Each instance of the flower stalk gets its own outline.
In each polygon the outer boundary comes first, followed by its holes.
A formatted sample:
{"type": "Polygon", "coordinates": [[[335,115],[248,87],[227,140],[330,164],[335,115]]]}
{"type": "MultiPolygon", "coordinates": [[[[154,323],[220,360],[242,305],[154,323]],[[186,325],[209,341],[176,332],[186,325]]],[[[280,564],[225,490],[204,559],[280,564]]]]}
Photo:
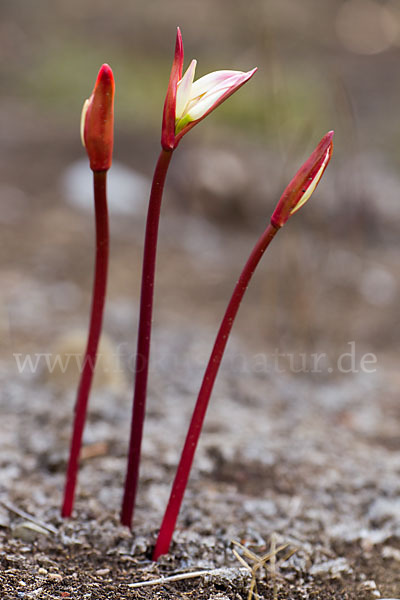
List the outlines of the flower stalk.
{"type": "Polygon", "coordinates": [[[135,372],[134,402],[133,407],[127,471],[121,514],[121,524],[130,527],[132,520],[137,491],[141,450],[146,403],[150,349],[152,322],[154,287],[158,233],[161,205],[165,180],[172,155],[172,151],[162,149],[155,169],[149,203],[145,237],[142,273],[142,280],[138,336],[135,372]]]}
{"type": "Polygon", "coordinates": [[[272,216],[269,224],[256,243],[246,263],[236,284],[216,337],[214,345],[203,379],[184,445],[167,506],[161,525],[152,559],[156,560],[162,555],[168,552],[189,477],[191,468],[210,398],[232,327],[244,295],[257,266],[268,247],[279,230],[293,214],[305,204],[317,186],[331,157],[333,146],[332,142],[333,132],[329,132],[321,141],[310,157],[298,171],[283,193],[272,216]]]}
{"type": "Polygon", "coordinates": [[[82,371],[76,399],[72,437],[61,513],[63,517],[70,517],[73,509],[78,472],[78,467],[88,403],[93,377],[102,325],[106,293],[109,251],[109,232],[107,198],[107,172],[111,165],[113,144],[113,121],[114,81],[112,71],[108,65],[102,65],[92,95],[84,104],[81,122],[81,136],[88,155],[93,173],[93,181],[95,212],[95,229],[96,247],[95,268],[89,329],[82,371]]]}
{"type": "Polygon", "coordinates": [[[151,332],[158,231],[161,203],[164,185],[167,172],[173,152],[184,135],[252,77],[255,70],[245,73],[238,71],[219,71],[206,75],[193,83],[196,61],[193,61],[186,72],[182,77],[184,56],[181,32],[178,27],[176,36],[175,51],[163,112],[161,139],[162,150],[155,169],[148,210],[143,259],[141,297],[136,362],[134,395],[131,428],[128,455],[128,462],[121,513],[121,523],[131,528],[137,492],[145,410],[150,352],[151,332]]]}

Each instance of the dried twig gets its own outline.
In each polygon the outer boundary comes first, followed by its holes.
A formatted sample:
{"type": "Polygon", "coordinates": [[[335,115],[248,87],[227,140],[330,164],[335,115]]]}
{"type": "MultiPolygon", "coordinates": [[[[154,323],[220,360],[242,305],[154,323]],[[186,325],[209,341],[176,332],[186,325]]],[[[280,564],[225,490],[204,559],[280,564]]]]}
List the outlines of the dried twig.
{"type": "MultiPolygon", "coordinates": [[[[194,578],[205,576],[217,576],[232,570],[225,567],[215,569],[198,571],[183,573],[151,580],[139,582],[128,584],[128,587],[132,588],[136,588],[156,585],[160,585],[171,582],[194,578]]],[[[233,569],[236,573],[242,569],[233,569]]]]}
{"type": "Polygon", "coordinates": [[[271,536],[271,553],[272,555],[270,561],[271,570],[271,574],[273,585],[273,600],[277,600],[277,593],[276,570],[276,535],[274,532],[271,536]]]}
{"type": "Polygon", "coordinates": [[[0,504],[9,511],[14,513],[19,516],[41,527],[49,532],[54,534],[58,534],[58,530],[50,524],[47,524],[42,521],[38,519],[14,505],[10,503],[0,499],[0,504]]]}

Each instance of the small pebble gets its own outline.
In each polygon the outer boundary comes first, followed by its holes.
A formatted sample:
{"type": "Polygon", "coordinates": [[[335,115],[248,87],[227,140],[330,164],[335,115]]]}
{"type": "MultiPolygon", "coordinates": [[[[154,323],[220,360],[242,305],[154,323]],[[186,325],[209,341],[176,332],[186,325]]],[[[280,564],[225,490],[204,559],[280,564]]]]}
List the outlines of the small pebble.
{"type": "Polygon", "coordinates": [[[389,546],[385,546],[382,551],[382,557],[385,558],[390,558],[400,562],[400,550],[396,548],[389,546]]]}
{"type": "Polygon", "coordinates": [[[96,571],[96,575],[101,576],[102,576],[106,575],[110,573],[110,569],[108,568],[104,568],[96,571]]]}
{"type": "Polygon", "coordinates": [[[147,543],[146,539],[142,536],[138,536],[134,541],[132,545],[131,552],[133,555],[137,555],[144,554],[147,550],[147,543]]]}
{"type": "Polygon", "coordinates": [[[48,575],[48,579],[52,581],[61,581],[63,576],[57,573],[49,573],[48,575]]]}
{"type": "Polygon", "coordinates": [[[347,573],[351,573],[352,571],[345,558],[339,556],[339,558],[327,561],[323,563],[315,564],[310,568],[310,573],[313,575],[321,575],[327,573],[331,575],[337,575],[343,572],[347,573]]]}
{"type": "Polygon", "coordinates": [[[375,590],[377,589],[376,582],[373,580],[368,580],[364,582],[363,582],[360,587],[361,587],[364,589],[375,590]]]}
{"type": "Polygon", "coordinates": [[[35,540],[41,535],[49,535],[49,532],[45,529],[35,524],[28,521],[25,521],[15,526],[12,530],[12,533],[14,537],[21,539],[26,542],[30,542],[35,540]]]}

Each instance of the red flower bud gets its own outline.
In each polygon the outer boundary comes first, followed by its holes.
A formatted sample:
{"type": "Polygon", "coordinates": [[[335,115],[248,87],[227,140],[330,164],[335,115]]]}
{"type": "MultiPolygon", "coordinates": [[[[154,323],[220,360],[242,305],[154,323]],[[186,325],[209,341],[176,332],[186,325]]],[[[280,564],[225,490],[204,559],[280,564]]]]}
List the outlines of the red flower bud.
{"type": "Polygon", "coordinates": [[[111,69],[107,64],[103,64],[100,69],[92,95],[85,102],[82,110],[81,123],[81,138],[90,160],[90,166],[93,171],[107,171],[110,167],[112,162],[113,140],[114,110],[114,95],[115,87],[113,73],[111,69]]]}
{"type": "Polygon", "coordinates": [[[332,139],[335,132],[331,131],[325,135],[309,158],[298,171],[283,193],[271,218],[271,224],[276,228],[282,227],[290,217],[306,203],[316,188],[330,160],[333,149],[333,144],[332,139]]]}

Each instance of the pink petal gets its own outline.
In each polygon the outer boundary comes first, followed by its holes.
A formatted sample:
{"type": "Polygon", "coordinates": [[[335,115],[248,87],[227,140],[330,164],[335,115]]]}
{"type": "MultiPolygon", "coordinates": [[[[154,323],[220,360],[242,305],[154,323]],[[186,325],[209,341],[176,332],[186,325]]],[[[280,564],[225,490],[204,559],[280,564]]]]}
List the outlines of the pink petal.
{"type": "Polygon", "coordinates": [[[190,108],[188,112],[193,120],[197,120],[203,118],[218,106],[243,85],[255,73],[256,69],[251,70],[253,71],[245,72],[233,72],[234,74],[222,81],[212,89],[190,108]]]}
{"type": "Polygon", "coordinates": [[[215,87],[221,85],[233,76],[237,75],[241,75],[244,73],[240,71],[228,70],[219,70],[208,74],[203,76],[197,80],[193,83],[192,88],[191,98],[193,99],[206,93],[210,91],[215,87]]]}

